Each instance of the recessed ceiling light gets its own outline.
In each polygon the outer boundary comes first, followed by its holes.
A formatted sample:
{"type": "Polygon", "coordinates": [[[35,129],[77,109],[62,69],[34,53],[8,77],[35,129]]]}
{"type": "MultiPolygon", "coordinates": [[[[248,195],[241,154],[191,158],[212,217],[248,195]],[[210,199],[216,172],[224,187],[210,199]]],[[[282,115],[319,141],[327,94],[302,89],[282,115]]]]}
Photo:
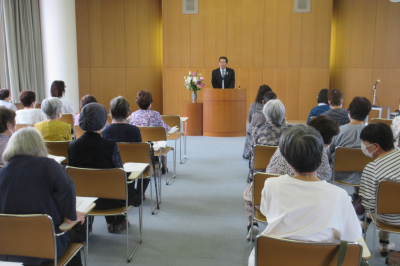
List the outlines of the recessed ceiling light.
{"type": "Polygon", "coordinates": [[[400,0],[389,0],[392,2],[400,2],[400,0]]]}

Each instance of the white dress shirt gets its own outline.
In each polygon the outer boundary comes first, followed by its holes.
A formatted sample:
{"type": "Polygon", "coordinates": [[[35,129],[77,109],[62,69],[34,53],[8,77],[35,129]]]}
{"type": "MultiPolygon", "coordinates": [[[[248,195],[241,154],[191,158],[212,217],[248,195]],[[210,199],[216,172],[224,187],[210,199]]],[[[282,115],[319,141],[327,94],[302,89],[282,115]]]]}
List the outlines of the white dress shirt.
{"type": "Polygon", "coordinates": [[[41,122],[47,119],[45,114],[42,113],[41,109],[32,108],[30,109],[26,109],[18,110],[16,113],[16,124],[24,124],[33,125],[37,123],[41,122]]]}
{"type": "Polygon", "coordinates": [[[7,108],[11,109],[15,111],[17,111],[17,107],[12,103],[8,102],[4,100],[0,100],[0,106],[5,106],[7,108]]]}

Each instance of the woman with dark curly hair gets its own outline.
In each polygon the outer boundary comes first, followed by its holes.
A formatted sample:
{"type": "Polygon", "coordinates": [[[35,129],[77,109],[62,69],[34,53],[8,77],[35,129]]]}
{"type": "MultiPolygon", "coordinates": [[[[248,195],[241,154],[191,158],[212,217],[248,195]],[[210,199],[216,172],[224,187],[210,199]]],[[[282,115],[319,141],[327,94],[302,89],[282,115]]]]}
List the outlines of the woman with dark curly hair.
{"type": "Polygon", "coordinates": [[[269,86],[264,84],[260,86],[257,94],[255,100],[255,102],[251,104],[249,111],[248,118],[249,126],[247,131],[245,144],[243,154],[243,158],[248,159],[250,158],[251,150],[250,144],[251,138],[251,133],[252,127],[250,126],[251,124],[252,118],[255,113],[260,113],[263,117],[262,111],[265,103],[267,102],[264,102],[264,95],[268,92],[272,92],[272,90],[269,86]]]}

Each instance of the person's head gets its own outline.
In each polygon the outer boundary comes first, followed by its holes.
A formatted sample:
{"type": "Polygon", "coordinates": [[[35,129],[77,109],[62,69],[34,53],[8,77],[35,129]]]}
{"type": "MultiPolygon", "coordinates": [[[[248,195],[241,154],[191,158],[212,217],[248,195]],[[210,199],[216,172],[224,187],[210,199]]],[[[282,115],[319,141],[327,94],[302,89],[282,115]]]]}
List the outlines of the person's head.
{"type": "Polygon", "coordinates": [[[260,86],[257,94],[255,100],[255,102],[262,103],[263,98],[266,93],[268,92],[272,92],[272,90],[269,86],[264,84],[260,86]]]}
{"type": "Polygon", "coordinates": [[[35,92],[26,90],[24,90],[20,93],[19,98],[20,101],[24,107],[35,107],[36,96],[35,92]]]}
{"type": "Polygon", "coordinates": [[[343,95],[341,91],[337,89],[331,89],[333,90],[329,90],[327,96],[329,105],[334,106],[341,106],[343,101],[343,95]]]}
{"type": "Polygon", "coordinates": [[[43,113],[47,116],[47,119],[55,119],[59,118],[62,114],[62,108],[63,104],[61,100],[57,98],[51,97],[53,98],[44,99],[42,102],[41,109],[43,113]]]}
{"type": "Polygon", "coordinates": [[[85,105],[81,111],[80,113],[79,120],[79,127],[83,130],[87,132],[97,132],[101,130],[105,125],[107,121],[107,110],[103,105],[96,103],[90,103],[86,105],[85,105]]]}
{"type": "Polygon", "coordinates": [[[308,125],[316,129],[321,135],[323,139],[325,147],[327,147],[332,141],[333,137],[339,134],[340,130],[338,123],[337,123],[331,119],[326,116],[319,116],[309,122],[308,125]]]}
{"type": "Polygon", "coordinates": [[[11,109],[7,108],[4,106],[0,106],[0,133],[2,133],[2,134],[9,130],[12,133],[14,133],[15,129],[15,125],[16,121],[15,122],[16,113],[11,109]]]}
{"type": "Polygon", "coordinates": [[[219,58],[219,65],[221,69],[225,69],[228,62],[228,61],[227,57],[223,57],[223,56],[219,58]]]}
{"type": "Polygon", "coordinates": [[[48,152],[45,144],[43,138],[38,130],[33,127],[27,127],[19,130],[19,131],[12,135],[2,156],[4,162],[9,163],[13,157],[18,156],[48,157],[48,152]]]}
{"type": "Polygon", "coordinates": [[[125,122],[127,117],[129,117],[131,110],[129,103],[124,97],[120,96],[117,97],[111,100],[110,105],[110,109],[112,120],[116,122],[125,122]]]}
{"type": "Polygon", "coordinates": [[[351,119],[357,120],[360,121],[364,121],[368,115],[371,110],[371,104],[369,100],[367,98],[363,97],[355,97],[350,104],[348,108],[349,115],[351,119]]]}
{"type": "Polygon", "coordinates": [[[285,115],[285,108],[283,104],[280,100],[276,99],[277,100],[270,100],[264,105],[263,109],[263,113],[267,121],[268,122],[272,124],[280,124],[283,122],[285,115]]]}
{"type": "Polygon", "coordinates": [[[394,149],[394,140],[393,133],[391,129],[388,125],[381,123],[377,123],[375,124],[369,124],[361,131],[360,138],[362,142],[361,147],[365,155],[375,158],[381,154],[382,152],[386,152],[394,149]]]}
{"type": "Polygon", "coordinates": [[[136,102],[138,105],[140,109],[145,110],[149,109],[150,106],[153,101],[152,99],[152,95],[149,91],[143,90],[139,90],[136,97],[136,102]]]}
{"type": "Polygon", "coordinates": [[[82,109],[85,105],[93,102],[97,103],[97,101],[95,97],[93,96],[88,94],[88,95],[83,96],[81,99],[80,104],[80,108],[82,109]]]}
{"type": "Polygon", "coordinates": [[[0,90],[0,100],[10,101],[11,99],[11,94],[9,89],[6,89],[4,88],[0,90]]]}
{"type": "Polygon", "coordinates": [[[329,104],[328,101],[328,94],[329,90],[324,88],[324,89],[321,90],[318,95],[317,99],[318,103],[322,103],[329,104]]]}
{"type": "Polygon", "coordinates": [[[271,91],[268,91],[268,92],[264,94],[262,102],[265,105],[269,100],[273,100],[277,99],[277,97],[275,93],[271,91]]]}
{"type": "Polygon", "coordinates": [[[282,133],[279,142],[279,148],[281,153],[291,167],[298,173],[308,173],[316,171],[321,164],[324,146],[323,140],[321,134],[314,128],[310,126],[300,124],[289,128],[289,129],[282,133]]]}
{"type": "Polygon", "coordinates": [[[61,98],[65,92],[65,88],[66,88],[64,81],[59,80],[55,80],[51,85],[51,96],[54,97],[61,98]]]}

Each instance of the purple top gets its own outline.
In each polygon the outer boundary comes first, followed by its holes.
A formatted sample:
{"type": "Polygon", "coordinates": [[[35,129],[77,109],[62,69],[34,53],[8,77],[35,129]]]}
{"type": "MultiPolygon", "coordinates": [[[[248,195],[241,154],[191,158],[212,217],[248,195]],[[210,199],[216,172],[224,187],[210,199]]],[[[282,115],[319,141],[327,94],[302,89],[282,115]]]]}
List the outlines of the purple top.
{"type": "Polygon", "coordinates": [[[172,128],[165,124],[160,115],[159,112],[147,109],[148,110],[144,110],[140,109],[140,110],[133,112],[131,116],[130,123],[131,125],[140,126],[145,126],[156,127],[160,126],[164,127],[166,131],[168,131],[172,128]]]}

